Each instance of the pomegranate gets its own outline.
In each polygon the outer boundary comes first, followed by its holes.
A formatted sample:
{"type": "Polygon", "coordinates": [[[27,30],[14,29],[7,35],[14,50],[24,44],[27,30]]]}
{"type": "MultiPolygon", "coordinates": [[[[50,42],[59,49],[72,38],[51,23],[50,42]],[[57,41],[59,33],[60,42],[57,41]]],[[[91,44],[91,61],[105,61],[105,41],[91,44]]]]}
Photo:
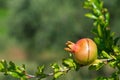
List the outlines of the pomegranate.
{"type": "Polygon", "coordinates": [[[84,38],[79,40],[75,43],[71,42],[72,41],[67,41],[66,46],[68,47],[66,48],[65,49],[65,50],[71,52],[72,53],[74,58],[79,64],[83,65],[87,65],[93,63],[97,58],[97,47],[94,41],[88,38],[84,38]]]}

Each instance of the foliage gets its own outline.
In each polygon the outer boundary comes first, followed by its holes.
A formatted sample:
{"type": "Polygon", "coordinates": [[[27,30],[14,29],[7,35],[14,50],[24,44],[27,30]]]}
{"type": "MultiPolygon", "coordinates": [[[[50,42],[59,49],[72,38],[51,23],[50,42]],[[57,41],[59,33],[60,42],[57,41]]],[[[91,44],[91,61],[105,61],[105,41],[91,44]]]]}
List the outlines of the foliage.
{"type": "MultiPolygon", "coordinates": [[[[114,36],[115,36],[113,31],[112,33],[109,26],[110,22],[110,15],[107,9],[103,7],[103,1],[101,0],[87,0],[89,1],[85,1],[85,3],[84,7],[90,10],[91,10],[91,12],[86,14],[86,16],[94,20],[94,21],[93,25],[95,26],[92,31],[93,33],[94,34],[95,34],[94,40],[96,43],[98,47],[98,50],[99,58],[103,58],[103,59],[105,58],[109,60],[107,61],[110,66],[114,68],[115,68],[119,69],[115,71],[116,72],[112,74],[114,75],[110,75],[112,76],[108,78],[106,77],[103,78],[103,77],[98,78],[98,80],[102,80],[104,79],[109,80],[113,79],[114,80],[119,80],[119,71],[120,69],[118,65],[119,64],[119,60],[120,52],[119,45],[117,43],[120,37],[118,37],[114,38],[114,36]]],[[[98,65],[102,65],[104,64],[100,64],[98,65]]]]}
{"type": "MultiPolygon", "coordinates": [[[[94,40],[96,43],[98,47],[98,57],[101,62],[96,62],[92,64],[89,65],[89,69],[92,70],[97,70],[101,69],[104,65],[109,64],[109,66],[116,70],[115,71],[110,77],[101,76],[96,79],[99,80],[120,80],[119,78],[120,70],[120,49],[118,43],[118,39],[119,41],[120,37],[113,37],[115,36],[114,32],[111,32],[110,27],[110,15],[107,9],[108,8],[104,8],[102,0],[87,0],[85,1],[84,2],[84,8],[89,9],[89,13],[85,14],[85,16],[94,20],[93,24],[94,26],[93,30],[92,28],[92,33],[95,35],[94,40]]],[[[62,64],[63,65],[59,65],[56,63],[54,63],[50,65],[53,70],[53,72],[48,74],[44,72],[45,68],[45,66],[38,66],[35,75],[31,75],[27,73],[25,69],[25,65],[22,65],[22,67],[17,66],[12,62],[7,63],[5,60],[2,60],[0,63],[0,72],[2,72],[6,75],[10,75],[14,77],[18,78],[22,80],[28,80],[30,78],[38,78],[36,79],[40,80],[49,76],[53,76],[53,80],[54,80],[70,71],[70,70],[74,70],[78,71],[80,67],[83,67],[73,60],[72,56],[69,57],[69,58],[67,58],[63,59],[62,64]]]]}

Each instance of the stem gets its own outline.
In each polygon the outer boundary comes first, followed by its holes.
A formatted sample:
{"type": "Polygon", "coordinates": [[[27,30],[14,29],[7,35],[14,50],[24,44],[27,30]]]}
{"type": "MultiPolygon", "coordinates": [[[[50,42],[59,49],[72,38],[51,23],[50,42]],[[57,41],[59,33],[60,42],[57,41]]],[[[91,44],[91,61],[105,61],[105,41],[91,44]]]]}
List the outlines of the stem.
{"type": "Polygon", "coordinates": [[[104,62],[109,62],[114,60],[116,59],[100,59],[104,62]]]}
{"type": "Polygon", "coordinates": [[[110,59],[99,59],[104,62],[103,63],[107,64],[109,62],[114,60],[116,60],[112,58],[110,59]]]}
{"type": "MultiPolygon", "coordinates": [[[[28,74],[26,74],[27,79],[34,78],[40,78],[38,79],[43,78],[41,76],[43,75],[39,76],[28,74]]],[[[63,69],[57,72],[62,72],[66,73],[71,70],[70,68],[67,68],[63,69]]],[[[48,76],[54,76],[55,73],[54,72],[52,72],[44,75],[48,76]]],[[[45,76],[44,78],[46,78],[45,76]]]]}

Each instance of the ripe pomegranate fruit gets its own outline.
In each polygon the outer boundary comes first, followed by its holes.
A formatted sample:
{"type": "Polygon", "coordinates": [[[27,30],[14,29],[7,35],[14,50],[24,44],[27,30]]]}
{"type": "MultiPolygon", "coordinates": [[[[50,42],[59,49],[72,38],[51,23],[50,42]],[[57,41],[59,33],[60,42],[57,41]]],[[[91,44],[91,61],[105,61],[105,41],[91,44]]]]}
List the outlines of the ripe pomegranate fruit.
{"type": "Polygon", "coordinates": [[[87,65],[93,63],[97,58],[97,47],[94,41],[88,38],[84,38],[79,40],[75,43],[71,42],[72,41],[67,41],[66,46],[68,47],[66,48],[65,49],[65,50],[70,52],[74,54],[73,55],[75,59],[79,64],[83,65],[87,65]]]}

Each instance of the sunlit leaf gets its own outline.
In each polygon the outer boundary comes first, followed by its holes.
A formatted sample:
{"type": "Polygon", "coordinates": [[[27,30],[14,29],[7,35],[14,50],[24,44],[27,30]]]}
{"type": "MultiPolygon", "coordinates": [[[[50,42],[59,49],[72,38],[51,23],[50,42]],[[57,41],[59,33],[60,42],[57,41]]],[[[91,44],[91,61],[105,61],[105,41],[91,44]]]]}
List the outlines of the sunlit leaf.
{"type": "Polygon", "coordinates": [[[100,38],[99,37],[95,37],[94,40],[99,46],[100,43],[100,38]]]}
{"type": "Polygon", "coordinates": [[[116,63],[118,63],[116,61],[113,61],[109,62],[109,65],[114,68],[116,67],[116,63]]]}
{"type": "Polygon", "coordinates": [[[42,66],[38,66],[37,69],[37,70],[36,74],[39,75],[43,74],[45,66],[43,64],[42,66]]]}
{"type": "Polygon", "coordinates": [[[95,62],[89,66],[89,70],[99,70],[102,66],[103,68],[104,63],[101,61],[97,62],[99,61],[95,62]]]}
{"type": "Polygon", "coordinates": [[[0,71],[3,71],[4,67],[5,66],[1,63],[3,62],[0,62],[0,71]]]}
{"type": "Polygon", "coordinates": [[[103,36],[102,29],[100,25],[98,25],[97,28],[99,37],[102,37],[103,36]]]}
{"type": "Polygon", "coordinates": [[[60,71],[60,66],[56,63],[55,63],[51,65],[54,70],[54,72],[56,72],[60,71]]]}
{"type": "Polygon", "coordinates": [[[84,15],[87,17],[93,19],[97,19],[97,17],[91,13],[88,13],[84,15]]]}
{"type": "Polygon", "coordinates": [[[55,79],[61,76],[62,74],[63,76],[63,72],[56,72],[54,75],[54,77],[55,79]]]}
{"type": "Polygon", "coordinates": [[[65,59],[63,59],[63,65],[67,66],[67,67],[76,69],[77,67],[77,66],[73,59],[69,58],[65,59]]]}
{"type": "Polygon", "coordinates": [[[112,56],[108,55],[108,53],[104,51],[102,51],[102,56],[103,54],[104,58],[106,58],[110,59],[111,57],[112,56]]]}
{"type": "Polygon", "coordinates": [[[15,72],[10,72],[12,71],[8,72],[8,74],[16,78],[20,78],[21,77],[19,73],[15,72]]]}

